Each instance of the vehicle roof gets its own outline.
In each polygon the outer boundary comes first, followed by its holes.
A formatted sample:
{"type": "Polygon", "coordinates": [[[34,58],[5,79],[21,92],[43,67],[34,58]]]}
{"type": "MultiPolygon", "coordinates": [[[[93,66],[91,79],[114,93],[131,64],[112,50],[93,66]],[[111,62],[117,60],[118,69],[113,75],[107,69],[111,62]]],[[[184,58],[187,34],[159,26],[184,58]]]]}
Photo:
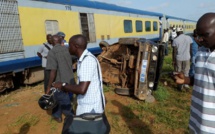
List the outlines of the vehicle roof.
{"type": "Polygon", "coordinates": [[[130,13],[138,14],[143,15],[155,16],[162,17],[163,15],[164,14],[154,12],[146,11],[135,9],[124,7],[119,6],[112,4],[105,3],[101,2],[94,1],[82,0],[38,0],[36,1],[41,1],[53,3],[64,4],[75,6],[85,7],[90,8],[100,9],[107,10],[123,12],[130,13]]]}

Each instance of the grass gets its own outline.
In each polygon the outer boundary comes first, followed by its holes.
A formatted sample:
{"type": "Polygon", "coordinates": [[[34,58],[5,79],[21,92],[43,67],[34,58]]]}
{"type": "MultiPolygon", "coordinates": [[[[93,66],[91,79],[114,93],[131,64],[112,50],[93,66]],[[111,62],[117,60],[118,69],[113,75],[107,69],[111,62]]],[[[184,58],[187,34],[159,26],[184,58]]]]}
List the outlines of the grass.
{"type": "Polygon", "coordinates": [[[49,125],[51,130],[54,131],[57,129],[57,124],[58,124],[55,120],[51,119],[50,119],[48,123],[48,125],[49,125]]]}
{"type": "Polygon", "coordinates": [[[27,113],[25,114],[24,114],[18,117],[15,121],[15,122],[12,123],[11,126],[22,126],[26,124],[28,124],[30,126],[34,126],[39,122],[39,118],[36,116],[32,114],[28,113],[27,113]]]}
{"type": "Polygon", "coordinates": [[[159,85],[157,91],[153,93],[155,94],[153,94],[157,101],[162,101],[160,102],[167,100],[168,100],[168,99],[170,96],[168,89],[167,91],[165,87],[159,85]]]}

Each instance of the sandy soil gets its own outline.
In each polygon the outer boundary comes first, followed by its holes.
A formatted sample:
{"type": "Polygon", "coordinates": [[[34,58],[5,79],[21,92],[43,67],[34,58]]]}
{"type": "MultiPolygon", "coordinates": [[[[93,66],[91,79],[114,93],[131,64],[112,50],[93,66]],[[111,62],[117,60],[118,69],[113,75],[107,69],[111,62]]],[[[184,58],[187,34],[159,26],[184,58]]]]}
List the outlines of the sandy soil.
{"type": "MultiPolygon", "coordinates": [[[[40,83],[39,84],[34,86],[24,87],[15,91],[2,95],[1,94],[0,101],[0,134],[60,134],[62,129],[63,123],[58,123],[51,119],[50,113],[46,111],[41,109],[38,104],[38,101],[39,97],[43,94],[43,85],[44,84],[40,83]]],[[[130,98],[128,96],[126,100],[124,96],[119,96],[114,93],[113,91],[105,93],[105,95],[108,101],[107,100],[106,111],[107,115],[109,114],[119,116],[120,114],[120,107],[121,107],[126,104],[129,100],[133,100],[130,98]]],[[[118,122],[118,124],[120,124],[124,126],[126,133],[131,133],[127,127],[127,123],[126,125],[122,119],[122,123],[118,122]]],[[[112,119],[113,116],[109,116],[108,119],[111,124],[111,128],[114,124],[110,122],[115,122],[115,119],[112,119]]],[[[110,133],[122,133],[120,132],[114,131],[118,129],[113,128],[110,133]]],[[[115,118],[118,120],[118,117],[115,118]]]]}

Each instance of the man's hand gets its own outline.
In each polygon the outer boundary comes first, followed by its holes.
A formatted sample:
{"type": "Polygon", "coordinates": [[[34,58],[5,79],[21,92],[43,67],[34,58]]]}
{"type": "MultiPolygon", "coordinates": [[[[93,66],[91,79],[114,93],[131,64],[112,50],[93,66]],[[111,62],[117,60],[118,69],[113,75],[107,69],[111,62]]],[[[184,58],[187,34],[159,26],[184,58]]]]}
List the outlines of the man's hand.
{"type": "Polygon", "coordinates": [[[178,84],[185,84],[186,78],[184,74],[180,72],[175,72],[174,75],[175,82],[178,84]]]}
{"type": "Polygon", "coordinates": [[[62,90],[62,82],[54,82],[53,81],[52,86],[58,89],[62,90]]]}

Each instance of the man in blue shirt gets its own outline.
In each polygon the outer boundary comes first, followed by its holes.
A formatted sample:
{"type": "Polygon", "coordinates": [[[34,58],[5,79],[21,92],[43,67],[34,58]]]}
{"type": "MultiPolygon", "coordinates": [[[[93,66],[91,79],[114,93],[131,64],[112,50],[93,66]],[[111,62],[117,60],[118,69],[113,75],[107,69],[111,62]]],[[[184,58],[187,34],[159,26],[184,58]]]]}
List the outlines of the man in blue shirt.
{"type": "Polygon", "coordinates": [[[191,46],[191,64],[189,74],[190,77],[193,77],[194,75],[194,71],[195,63],[194,65],[195,61],[195,56],[198,50],[198,45],[197,42],[196,44],[197,38],[196,28],[193,32],[193,37],[192,38],[193,42],[191,46]]]}

